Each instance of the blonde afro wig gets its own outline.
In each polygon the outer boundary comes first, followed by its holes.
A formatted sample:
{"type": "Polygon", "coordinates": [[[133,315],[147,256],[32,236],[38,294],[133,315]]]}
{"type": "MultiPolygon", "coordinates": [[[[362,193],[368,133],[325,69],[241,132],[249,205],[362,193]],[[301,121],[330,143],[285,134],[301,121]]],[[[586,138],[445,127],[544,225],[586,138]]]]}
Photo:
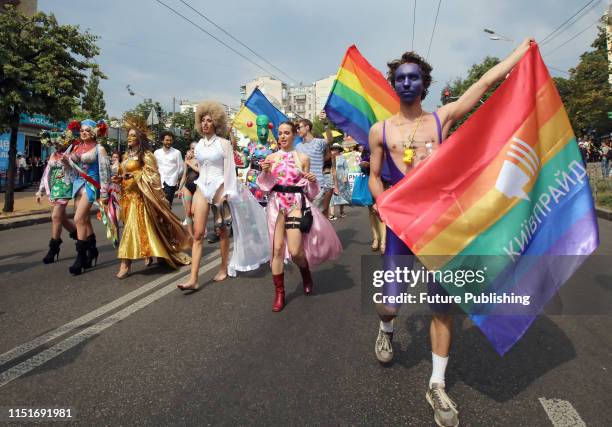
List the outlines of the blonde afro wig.
{"type": "Polygon", "coordinates": [[[198,106],[195,112],[195,126],[197,131],[202,135],[201,122],[203,117],[209,115],[212,119],[215,130],[215,134],[222,137],[225,137],[227,132],[227,125],[228,119],[225,108],[221,103],[214,101],[203,101],[198,106]]]}

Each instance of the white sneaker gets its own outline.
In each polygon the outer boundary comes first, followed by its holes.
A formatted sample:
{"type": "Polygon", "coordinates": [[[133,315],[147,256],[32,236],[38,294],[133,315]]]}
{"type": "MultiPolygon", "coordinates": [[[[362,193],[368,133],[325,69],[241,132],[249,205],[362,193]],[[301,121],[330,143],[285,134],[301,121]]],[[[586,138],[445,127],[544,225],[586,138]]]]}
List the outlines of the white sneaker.
{"type": "Polygon", "coordinates": [[[393,349],[392,345],[393,333],[388,333],[383,331],[379,329],[379,331],[375,345],[375,353],[377,358],[380,363],[385,364],[390,363],[393,358],[393,349]]]}
{"type": "Polygon", "coordinates": [[[445,392],[445,388],[443,384],[433,383],[426,393],[426,399],[434,411],[434,419],[437,425],[441,427],[455,427],[459,426],[458,413],[456,405],[445,392]]]}

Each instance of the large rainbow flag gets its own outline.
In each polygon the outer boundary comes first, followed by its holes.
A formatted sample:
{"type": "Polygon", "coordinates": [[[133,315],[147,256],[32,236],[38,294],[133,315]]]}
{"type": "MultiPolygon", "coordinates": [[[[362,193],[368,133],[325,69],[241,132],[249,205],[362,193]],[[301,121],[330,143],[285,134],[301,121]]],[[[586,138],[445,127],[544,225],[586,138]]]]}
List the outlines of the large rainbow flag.
{"type": "MultiPolygon", "coordinates": [[[[557,90],[541,58],[537,45],[533,45],[494,94],[428,159],[412,171],[398,184],[385,192],[377,201],[382,219],[412,250],[429,270],[456,271],[465,267],[486,270],[486,279],[476,291],[483,294],[501,294],[529,295],[530,305],[508,303],[466,303],[460,304],[501,355],[508,351],[523,335],[547,302],[599,244],[597,221],[589,182],[571,126],[557,90]]],[[[473,289],[448,283],[440,283],[450,295],[464,295],[473,289]]]]}
{"type": "Polygon", "coordinates": [[[335,125],[353,138],[360,144],[368,148],[368,136],[370,128],[374,123],[387,118],[399,111],[399,99],[384,76],[363,57],[354,44],[348,48],[334,82],[324,109],[328,117],[335,125]]]}

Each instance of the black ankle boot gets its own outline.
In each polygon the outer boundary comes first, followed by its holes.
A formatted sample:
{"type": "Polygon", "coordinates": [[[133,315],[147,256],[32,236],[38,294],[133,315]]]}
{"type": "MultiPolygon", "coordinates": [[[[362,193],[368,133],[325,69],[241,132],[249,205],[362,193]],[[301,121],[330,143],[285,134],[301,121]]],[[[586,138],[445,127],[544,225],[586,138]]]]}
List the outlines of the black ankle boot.
{"type": "Polygon", "coordinates": [[[51,239],[49,242],[49,250],[45,257],[43,259],[43,263],[45,264],[49,264],[59,259],[60,246],[62,242],[61,238],[57,239],[51,239]]]}
{"type": "Polygon", "coordinates": [[[97,261],[99,252],[96,246],[96,238],[95,234],[91,234],[87,239],[88,245],[84,267],[85,268],[91,268],[95,259],[95,265],[97,265],[97,261]]]}
{"type": "Polygon", "coordinates": [[[77,240],[75,246],[76,246],[77,256],[72,266],[69,267],[70,273],[74,275],[80,275],[83,271],[85,267],[84,266],[86,260],[89,243],[87,240],[77,240]]]}

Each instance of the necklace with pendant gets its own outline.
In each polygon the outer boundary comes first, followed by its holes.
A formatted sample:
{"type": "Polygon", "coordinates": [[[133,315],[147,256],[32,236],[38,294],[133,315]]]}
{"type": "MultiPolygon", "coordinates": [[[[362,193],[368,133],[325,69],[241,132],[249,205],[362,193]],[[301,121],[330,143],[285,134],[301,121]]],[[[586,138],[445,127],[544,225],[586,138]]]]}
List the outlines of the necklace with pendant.
{"type": "Polygon", "coordinates": [[[404,152],[403,158],[403,162],[407,165],[411,165],[414,159],[415,151],[412,147],[413,145],[416,132],[420,126],[423,115],[423,110],[419,117],[416,125],[413,130],[409,142],[403,142],[404,152]]]}

